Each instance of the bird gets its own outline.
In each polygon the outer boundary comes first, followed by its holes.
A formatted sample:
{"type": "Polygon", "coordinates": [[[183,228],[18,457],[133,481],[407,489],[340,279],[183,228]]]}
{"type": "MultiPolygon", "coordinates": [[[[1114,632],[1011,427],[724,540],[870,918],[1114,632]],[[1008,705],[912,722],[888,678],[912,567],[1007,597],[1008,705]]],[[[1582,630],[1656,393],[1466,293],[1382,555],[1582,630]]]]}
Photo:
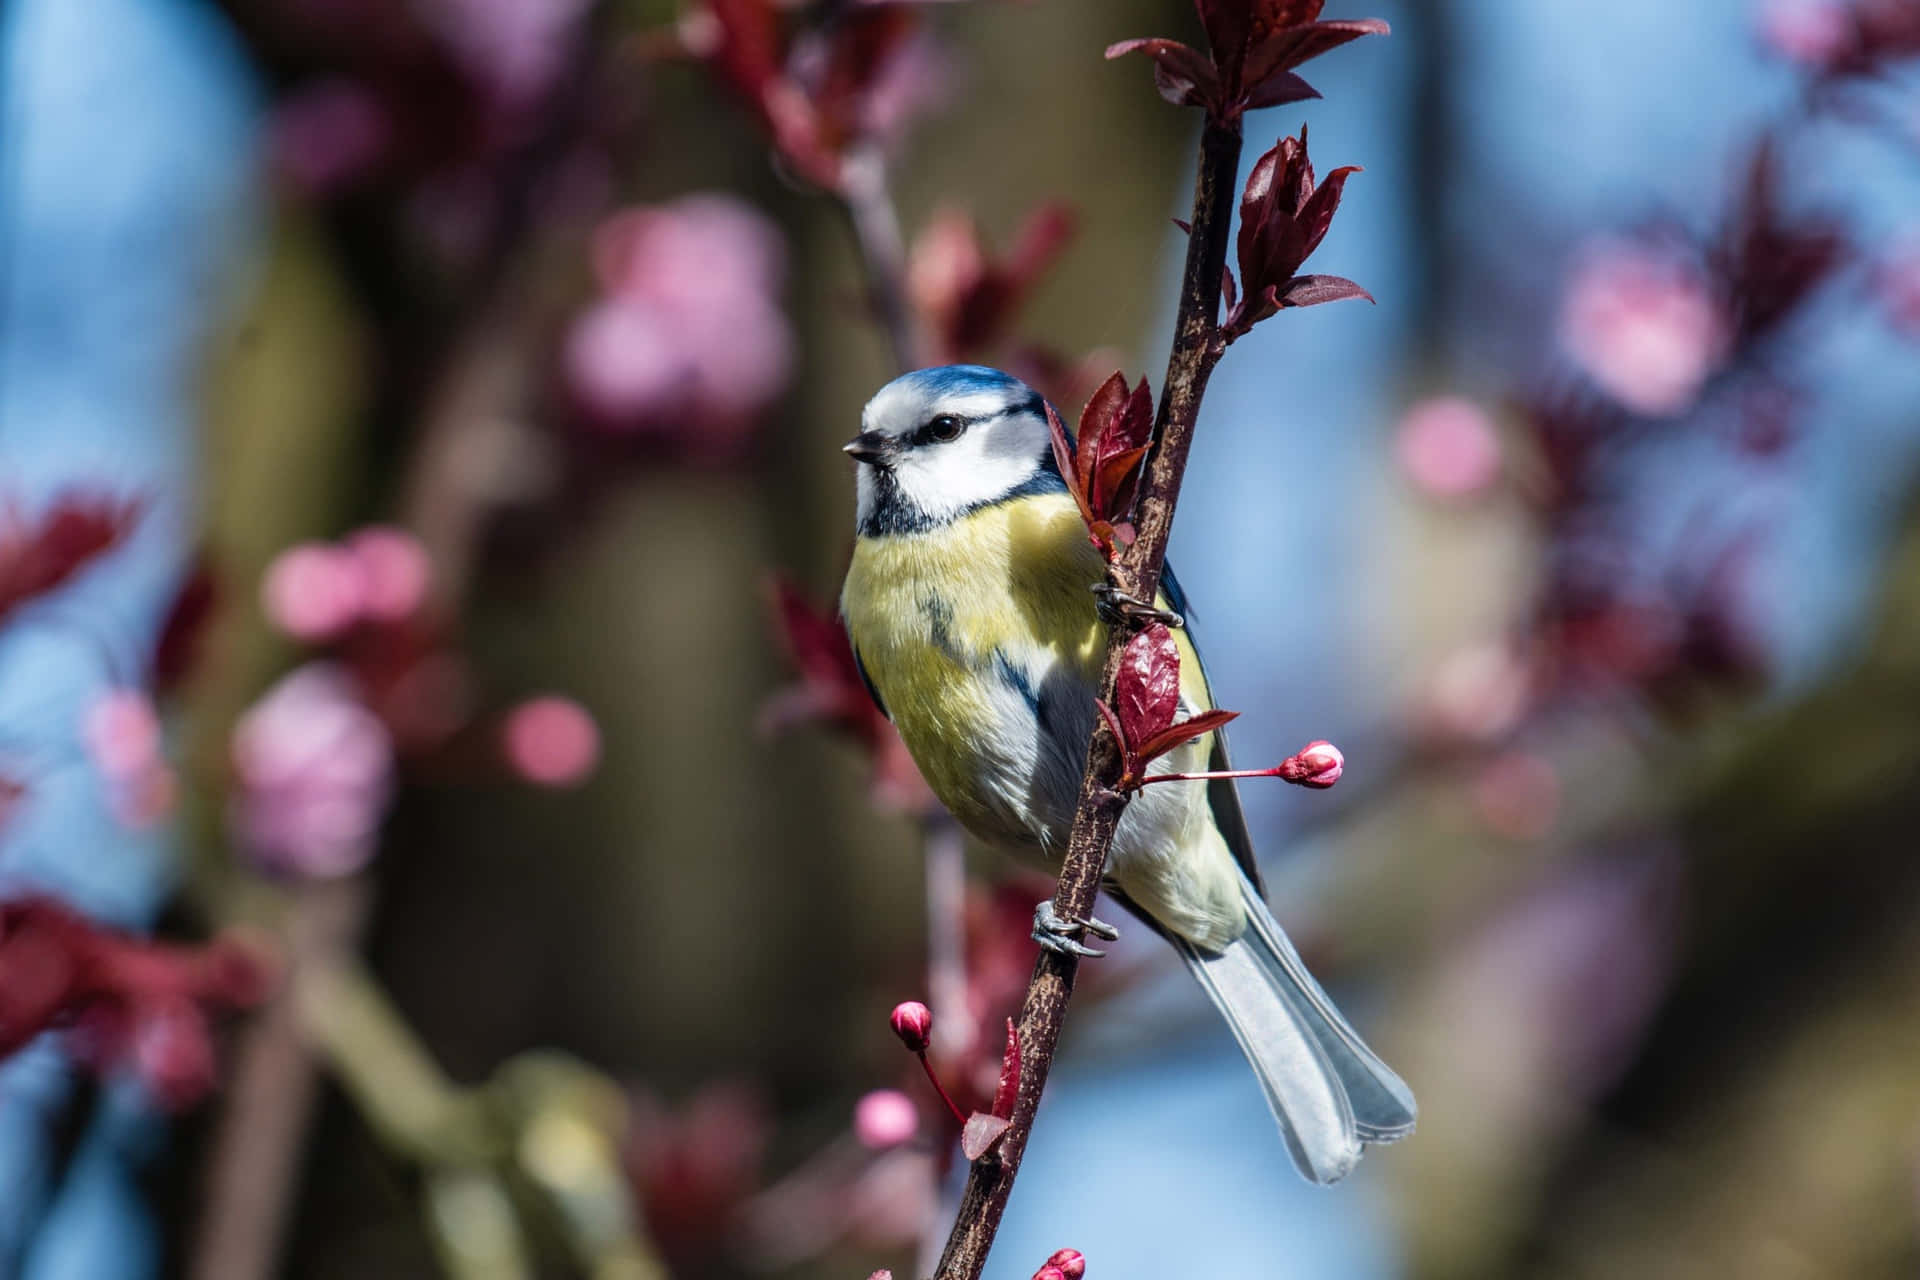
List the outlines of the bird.
{"type": "MultiPolygon", "coordinates": [[[[860,433],[843,448],[856,462],[856,540],[839,604],[866,689],[892,723],[934,794],[973,837],[1028,861],[1054,866],[1064,852],[1076,807],[1115,605],[1096,593],[1107,569],[1055,460],[1044,397],[1008,373],[975,364],[912,371],[884,385],[863,409],[860,433]]],[[[1268,909],[1234,783],[1219,780],[1167,782],[1143,789],[1127,804],[1113,840],[1103,886],[1128,911],[1170,942],[1230,1027],[1257,1076],[1293,1163],[1308,1181],[1330,1185],[1353,1171],[1366,1145],[1394,1141],[1413,1131],[1417,1108],[1409,1087],[1370,1050],[1324,992],[1268,909]]],[[[1214,706],[1184,595],[1169,569],[1151,611],[1172,623],[1181,662],[1180,706],[1187,716],[1214,706]]],[[[1062,919],[1044,902],[1035,911],[1034,939],[1052,950],[1098,955],[1082,938],[1118,936],[1103,921],[1062,919]]],[[[1227,768],[1225,739],[1217,730],[1174,751],[1167,764],[1175,773],[1227,768]]]]}

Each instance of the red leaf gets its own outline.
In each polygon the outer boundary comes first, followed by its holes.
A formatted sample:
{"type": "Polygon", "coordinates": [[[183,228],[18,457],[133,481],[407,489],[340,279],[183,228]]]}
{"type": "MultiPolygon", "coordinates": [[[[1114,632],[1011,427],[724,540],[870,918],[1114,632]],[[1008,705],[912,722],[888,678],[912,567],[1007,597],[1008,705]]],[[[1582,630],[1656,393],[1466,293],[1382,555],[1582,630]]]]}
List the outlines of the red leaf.
{"type": "Polygon", "coordinates": [[[1292,71],[1280,71],[1269,75],[1248,87],[1245,104],[1250,110],[1322,98],[1318,90],[1292,71]]]}
{"type": "Polygon", "coordinates": [[[1294,278],[1279,296],[1279,305],[1286,307],[1302,307],[1351,298],[1363,298],[1371,303],[1375,301],[1371,294],[1359,285],[1342,277],[1327,275],[1307,275],[1294,278]]]}
{"type": "Polygon", "coordinates": [[[1018,1095],[1022,1072],[1022,1059],[1021,1044],[1017,1028],[1012,1018],[1007,1018],[1007,1037],[999,1083],[992,1104],[992,1114],[1003,1119],[1011,1119],[1018,1095]]]}
{"type": "Polygon", "coordinates": [[[1143,447],[1129,449],[1102,460],[1095,475],[1091,498],[1093,505],[1114,515],[1122,514],[1131,508],[1137,473],[1148,451],[1143,447]]]}
{"type": "Polygon", "coordinates": [[[1139,745],[1137,750],[1139,762],[1143,765],[1237,718],[1239,712],[1214,709],[1199,714],[1175,724],[1139,745]]]}
{"type": "Polygon", "coordinates": [[[138,500],[120,500],[101,495],[63,495],[35,521],[23,521],[13,512],[0,512],[0,619],[27,600],[64,584],[99,556],[120,544],[131,532],[141,513],[142,505],[138,500]]]}
{"type": "Polygon", "coordinates": [[[1307,24],[1315,21],[1324,7],[1325,0],[1257,0],[1254,15],[1255,30],[1261,32],[1307,24]]]}
{"type": "MultiPolygon", "coordinates": [[[[1128,394],[1127,381],[1123,373],[1116,371],[1095,392],[1084,407],[1079,422],[1077,456],[1075,462],[1075,471],[1091,500],[1094,490],[1092,482],[1097,470],[1104,437],[1125,406],[1128,394]]],[[[1094,516],[1099,517],[1111,514],[1090,503],[1094,516]]]]}
{"type": "Polygon", "coordinates": [[[1095,521],[1080,476],[1072,444],[1067,437],[1064,425],[1051,403],[1044,403],[1049,425],[1052,447],[1056,465],[1080,509],[1084,521],[1091,527],[1095,521]]]}
{"type": "Polygon", "coordinates": [[[1010,1120],[976,1111],[970,1115],[962,1130],[961,1139],[962,1154],[971,1162],[979,1160],[995,1147],[1010,1126],[1010,1120]]]}
{"type": "Polygon", "coordinates": [[[1308,256],[1318,247],[1330,226],[1339,204],[1345,183],[1351,175],[1361,171],[1360,166],[1345,166],[1332,171],[1305,202],[1300,211],[1298,221],[1305,244],[1305,252],[1308,256]]]}
{"type": "Polygon", "coordinates": [[[1154,623],[1135,636],[1125,647],[1115,689],[1117,716],[1127,742],[1140,744],[1172,725],[1179,703],[1180,659],[1174,636],[1164,624],[1154,623]]]}
{"type": "Polygon", "coordinates": [[[1096,697],[1095,702],[1097,712],[1105,723],[1119,745],[1124,756],[1131,758],[1132,752],[1126,734],[1115,713],[1104,699],[1096,697]]]}
{"type": "Polygon", "coordinates": [[[1261,83],[1277,72],[1291,69],[1366,35],[1385,35],[1390,33],[1389,24],[1377,18],[1363,20],[1316,22],[1309,24],[1292,24],[1273,30],[1271,35],[1255,39],[1247,56],[1245,78],[1248,84],[1261,83]]]}
{"type": "Polygon", "coordinates": [[[1207,36],[1214,63],[1219,69],[1221,81],[1231,91],[1237,87],[1251,31],[1252,16],[1248,0],[1194,0],[1207,36]]]}
{"type": "Polygon", "coordinates": [[[203,563],[195,567],[177,593],[162,628],[153,656],[153,684],[156,693],[164,693],[178,686],[192,671],[199,658],[203,641],[217,604],[218,588],[210,569],[203,563]]]}
{"type": "Polygon", "coordinates": [[[1110,60],[1135,52],[1144,53],[1153,60],[1156,88],[1162,97],[1175,105],[1204,107],[1219,100],[1221,89],[1219,78],[1212,61],[1194,48],[1173,40],[1154,38],[1124,41],[1110,46],[1104,55],[1110,60]]]}

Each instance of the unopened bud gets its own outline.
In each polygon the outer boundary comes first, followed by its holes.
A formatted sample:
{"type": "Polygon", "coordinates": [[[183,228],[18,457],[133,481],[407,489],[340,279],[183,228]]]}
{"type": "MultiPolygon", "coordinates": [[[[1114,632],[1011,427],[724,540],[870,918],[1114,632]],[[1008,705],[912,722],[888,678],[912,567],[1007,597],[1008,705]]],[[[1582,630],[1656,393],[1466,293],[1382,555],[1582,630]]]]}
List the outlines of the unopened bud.
{"type": "Polygon", "coordinates": [[[1045,1270],[1049,1268],[1057,1270],[1066,1280],[1082,1280],[1086,1271],[1086,1260],[1079,1250],[1064,1248],[1055,1252],[1048,1260],[1045,1270]]]}
{"type": "Polygon", "coordinates": [[[1066,1280],[1066,1274],[1062,1269],[1050,1264],[1042,1266],[1033,1276],[1031,1280],[1066,1280]]]}
{"type": "Polygon", "coordinates": [[[1317,739],[1280,764],[1279,775],[1286,782],[1318,789],[1330,788],[1338,782],[1344,772],[1344,755],[1333,743],[1317,739]]]}
{"type": "Polygon", "coordinates": [[[891,1028],[911,1052],[921,1053],[927,1049],[930,1039],[932,1015],[928,1007],[920,1002],[908,1001],[897,1005],[891,1013],[890,1022],[891,1028]]]}

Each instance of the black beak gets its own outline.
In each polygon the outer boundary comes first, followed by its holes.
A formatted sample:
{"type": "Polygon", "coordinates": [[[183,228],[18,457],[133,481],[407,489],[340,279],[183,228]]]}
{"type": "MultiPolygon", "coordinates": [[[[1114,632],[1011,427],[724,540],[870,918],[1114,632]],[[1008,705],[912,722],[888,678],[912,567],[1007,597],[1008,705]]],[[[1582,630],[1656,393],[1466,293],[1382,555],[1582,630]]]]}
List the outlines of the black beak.
{"type": "Polygon", "coordinates": [[[858,461],[882,466],[900,452],[900,446],[894,438],[878,431],[866,431],[847,443],[843,448],[846,453],[858,461]]]}

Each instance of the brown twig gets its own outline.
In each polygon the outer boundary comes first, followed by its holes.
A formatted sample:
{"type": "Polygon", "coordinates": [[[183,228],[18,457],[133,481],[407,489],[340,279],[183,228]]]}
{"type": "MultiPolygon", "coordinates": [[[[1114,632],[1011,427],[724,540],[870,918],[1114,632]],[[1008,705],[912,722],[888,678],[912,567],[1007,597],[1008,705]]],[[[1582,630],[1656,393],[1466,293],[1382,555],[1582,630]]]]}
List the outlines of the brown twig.
{"type": "Polygon", "coordinates": [[[842,181],[836,194],[849,217],[867,278],[867,293],[873,316],[887,337],[895,363],[902,373],[921,367],[925,362],[906,287],[906,252],[898,216],[887,181],[884,156],[877,145],[855,149],[844,159],[842,181]]]}
{"type": "MultiPolygon", "coordinates": [[[[1157,414],[1155,437],[1137,508],[1136,540],[1110,564],[1108,580],[1115,589],[1147,601],[1157,593],[1174,511],[1205,386],[1221,351],[1217,321],[1242,139],[1237,124],[1209,123],[1203,133],[1190,236],[1175,336],[1157,414]]],[[[1023,1057],[1020,1087],[1010,1126],[996,1149],[972,1165],[962,1202],[937,1271],[937,1280],[978,1280],[1011,1192],[1055,1051],[1077,969],[1076,957],[1041,951],[1018,1021],[1023,1057]]],[[[1126,797],[1113,788],[1122,767],[1117,742],[1102,722],[1093,732],[1072,830],[1053,903],[1054,912],[1066,919],[1088,919],[1126,797]]],[[[1110,702],[1129,629],[1114,626],[1109,639],[1101,688],[1110,702]]]]}

